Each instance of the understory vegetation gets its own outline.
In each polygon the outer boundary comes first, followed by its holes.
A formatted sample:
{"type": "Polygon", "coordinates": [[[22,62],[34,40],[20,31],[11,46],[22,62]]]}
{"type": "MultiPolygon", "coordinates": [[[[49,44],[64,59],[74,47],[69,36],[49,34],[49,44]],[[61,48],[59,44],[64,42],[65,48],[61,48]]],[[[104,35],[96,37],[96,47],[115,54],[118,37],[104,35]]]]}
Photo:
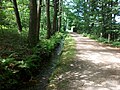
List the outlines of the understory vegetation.
{"type": "Polygon", "coordinates": [[[95,35],[88,34],[86,33],[81,34],[85,37],[90,37],[88,38],[95,39],[97,41],[102,43],[108,45],[115,47],[120,47],[120,42],[116,40],[117,41],[108,41],[110,40],[103,37],[98,37],[95,35]]]}
{"type": "Polygon", "coordinates": [[[4,39],[3,38],[6,40],[1,40],[0,47],[0,89],[14,89],[19,85],[25,84],[23,83],[26,82],[30,82],[28,81],[32,78],[30,77],[36,76],[39,72],[40,67],[42,66],[43,62],[49,62],[49,58],[50,58],[52,53],[56,47],[60,44],[60,41],[64,38],[64,34],[59,32],[58,32],[53,36],[49,39],[42,39],[35,47],[31,49],[27,47],[27,40],[25,39],[25,35],[19,34],[15,31],[12,31],[12,33],[6,30],[5,32],[2,32],[2,36],[1,34],[0,39],[4,39]]]}
{"type": "Polygon", "coordinates": [[[50,59],[50,58],[55,50],[60,45],[61,41],[65,38],[65,34],[61,32],[63,32],[63,27],[62,22],[63,24],[64,20],[62,20],[62,9],[63,2],[59,0],[59,4],[57,4],[58,2],[57,0],[53,2],[49,0],[22,0],[0,0],[0,90],[13,90],[20,89],[18,88],[27,82],[28,82],[39,73],[40,70],[42,70],[43,62],[49,63],[50,59]],[[52,7],[50,5],[51,3],[52,7]]]}

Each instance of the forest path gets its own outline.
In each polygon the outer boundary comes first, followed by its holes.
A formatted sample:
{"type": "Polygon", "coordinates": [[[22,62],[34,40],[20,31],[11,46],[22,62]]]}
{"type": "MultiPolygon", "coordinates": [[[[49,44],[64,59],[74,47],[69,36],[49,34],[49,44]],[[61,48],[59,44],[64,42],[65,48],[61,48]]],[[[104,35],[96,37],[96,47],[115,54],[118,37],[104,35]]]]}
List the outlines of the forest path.
{"type": "Polygon", "coordinates": [[[66,74],[61,77],[65,77],[63,78],[67,80],[68,85],[66,86],[69,86],[63,89],[64,90],[120,90],[120,48],[115,48],[107,46],[104,45],[99,43],[94,40],[90,39],[87,37],[83,37],[80,35],[75,33],[71,33],[72,38],[76,41],[76,56],[72,65],[71,63],[71,70],[67,72],[66,73],[66,74]]]}

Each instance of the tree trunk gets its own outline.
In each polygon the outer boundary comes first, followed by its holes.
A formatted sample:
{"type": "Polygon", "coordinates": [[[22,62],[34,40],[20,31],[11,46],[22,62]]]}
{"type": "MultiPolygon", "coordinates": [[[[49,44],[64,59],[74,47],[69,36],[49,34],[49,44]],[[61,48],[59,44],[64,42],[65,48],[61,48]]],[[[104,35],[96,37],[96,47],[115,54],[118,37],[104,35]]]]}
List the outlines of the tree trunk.
{"type": "Polygon", "coordinates": [[[62,17],[62,0],[59,0],[59,12],[58,25],[58,31],[61,31],[61,27],[62,17]]]}
{"type": "Polygon", "coordinates": [[[13,0],[14,9],[16,18],[17,23],[19,32],[23,31],[22,30],[22,27],[20,19],[20,17],[18,9],[16,0],[13,0]]]}
{"type": "Polygon", "coordinates": [[[58,32],[57,27],[57,20],[58,22],[57,18],[58,8],[58,4],[59,0],[53,0],[54,4],[54,10],[53,23],[53,33],[51,34],[54,34],[57,30],[58,32]]]}
{"type": "Polygon", "coordinates": [[[35,0],[30,0],[30,20],[29,27],[28,40],[29,46],[32,47],[36,46],[37,42],[38,42],[37,37],[38,34],[37,29],[37,1],[35,0]]]}
{"type": "Polygon", "coordinates": [[[47,20],[47,38],[49,39],[51,36],[51,29],[50,16],[50,0],[46,0],[46,8],[47,20]]]}
{"type": "Polygon", "coordinates": [[[102,3],[102,12],[101,10],[102,14],[101,13],[102,17],[102,29],[103,37],[106,37],[105,33],[106,34],[105,24],[106,26],[105,19],[105,15],[104,10],[105,12],[104,8],[105,6],[103,2],[102,3]]]}
{"type": "Polygon", "coordinates": [[[39,36],[40,26],[41,16],[41,12],[42,0],[38,0],[37,3],[38,1],[37,12],[37,41],[39,41],[39,36]]]}

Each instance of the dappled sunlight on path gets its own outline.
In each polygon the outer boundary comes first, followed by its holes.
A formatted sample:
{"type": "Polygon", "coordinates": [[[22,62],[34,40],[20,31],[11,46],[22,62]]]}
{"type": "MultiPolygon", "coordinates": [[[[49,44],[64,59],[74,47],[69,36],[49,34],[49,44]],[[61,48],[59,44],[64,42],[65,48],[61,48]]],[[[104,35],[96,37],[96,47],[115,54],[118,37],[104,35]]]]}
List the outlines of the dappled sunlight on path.
{"type": "Polygon", "coordinates": [[[68,83],[68,87],[65,87],[67,88],[62,90],[120,90],[120,49],[118,48],[114,48],[107,46],[101,44],[97,42],[86,37],[83,37],[78,34],[74,33],[72,33],[71,36],[75,39],[76,43],[76,51],[77,49],[76,57],[73,64],[69,65],[71,66],[71,70],[60,76],[61,77],[61,81],[67,80],[69,84],[68,83]]]}
{"type": "Polygon", "coordinates": [[[104,63],[120,63],[120,49],[117,48],[113,48],[108,46],[104,46],[104,47],[100,44],[95,41],[90,39],[86,37],[83,37],[77,34],[71,34],[76,41],[77,56],[79,58],[85,60],[89,60],[94,62],[95,63],[101,63],[99,62],[104,63]],[[76,36],[74,35],[79,36],[78,38],[74,37],[76,36]]]}

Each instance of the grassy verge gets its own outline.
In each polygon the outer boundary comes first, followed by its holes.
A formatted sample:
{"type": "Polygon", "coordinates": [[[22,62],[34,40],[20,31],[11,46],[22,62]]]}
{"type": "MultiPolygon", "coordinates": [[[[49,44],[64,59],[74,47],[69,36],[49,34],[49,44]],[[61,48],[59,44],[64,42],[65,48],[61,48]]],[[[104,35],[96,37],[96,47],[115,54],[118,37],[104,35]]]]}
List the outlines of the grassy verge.
{"type": "Polygon", "coordinates": [[[65,40],[65,44],[64,47],[63,52],[58,63],[58,65],[57,65],[55,70],[50,78],[50,82],[47,88],[47,90],[63,90],[63,88],[65,88],[67,84],[67,81],[66,80],[61,82],[60,82],[59,78],[60,79],[61,74],[63,74],[68,71],[70,71],[71,66],[69,65],[72,63],[75,56],[75,51],[76,53],[75,46],[75,41],[69,36],[67,36],[65,40]]]}
{"type": "Polygon", "coordinates": [[[101,37],[97,37],[97,36],[84,33],[83,34],[84,37],[88,37],[102,43],[113,47],[118,47],[119,49],[120,45],[120,41],[108,41],[108,39],[101,37]]]}

